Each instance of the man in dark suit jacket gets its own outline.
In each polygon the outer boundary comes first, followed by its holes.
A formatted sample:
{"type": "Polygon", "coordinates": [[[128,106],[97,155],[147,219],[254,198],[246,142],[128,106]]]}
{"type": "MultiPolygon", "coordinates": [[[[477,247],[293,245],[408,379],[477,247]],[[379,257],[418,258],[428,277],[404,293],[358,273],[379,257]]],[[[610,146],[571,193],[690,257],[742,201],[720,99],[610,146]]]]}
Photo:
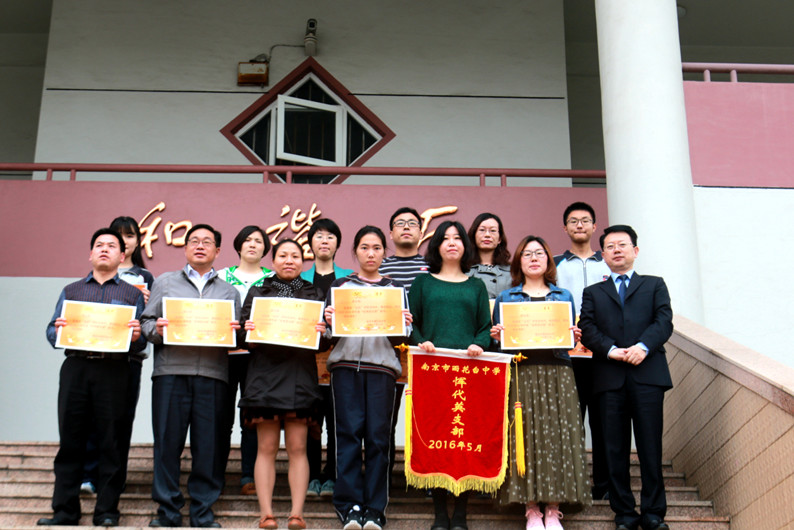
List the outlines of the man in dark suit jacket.
{"type": "Polygon", "coordinates": [[[582,330],[582,343],[593,352],[593,384],[602,420],[609,474],[609,498],[617,529],[635,529],[641,526],[645,530],[669,529],[664,522],[666,503],[661,461],[662,456],[663,408],[664,393],[672,384],[663,345],[672,334],[672,312],[668,291],[663,278],[636,274],[632,268],[639,252],[636,232],[628,225],[615,225],[606,229],[600,239],[604,258],[612,273],[610,277],[585,289],[579,326],[582,330]],[[641,515],[636,512],[629,476],[632,422],[641,469],[642,486],[640,507],[641,515]]]}

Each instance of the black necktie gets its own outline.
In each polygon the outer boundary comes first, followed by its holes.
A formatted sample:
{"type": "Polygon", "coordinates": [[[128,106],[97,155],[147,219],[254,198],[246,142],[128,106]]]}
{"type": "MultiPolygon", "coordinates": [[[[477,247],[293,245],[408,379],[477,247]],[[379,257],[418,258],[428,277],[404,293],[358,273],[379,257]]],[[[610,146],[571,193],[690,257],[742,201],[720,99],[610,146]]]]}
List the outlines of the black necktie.
{"type": "Polygon", "coordinates": [[[622,305],[624,304],[627,287],[628,279],[628,275],[622,274],[618,278],[621,282],[618,291],[620,299],[622,305]]]}

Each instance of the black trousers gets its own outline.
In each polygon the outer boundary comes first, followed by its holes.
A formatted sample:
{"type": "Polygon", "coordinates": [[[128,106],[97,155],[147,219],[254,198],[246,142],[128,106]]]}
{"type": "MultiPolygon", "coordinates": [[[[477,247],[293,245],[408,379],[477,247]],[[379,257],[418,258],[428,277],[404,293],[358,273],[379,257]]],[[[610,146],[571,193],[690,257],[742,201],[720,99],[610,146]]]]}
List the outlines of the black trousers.
{"type": "Polygon", "coordinates": [[[55,484],[52,505],[54,518],[77,523],[81,515],[79,495],[86,455],[86,444],[89,433],[94,431],[99,452],[97,479],[97,497],[93,520],[95,525],[107,517],[119,520],[118,502],[124,485],[127,455],[122,450],[121,440],[125,434],[130,364],[129,360],[90,359],[68,356],[61,367],[58,398],[58,409],[60,446],[54,462],[55,484]]]}
{"type": "Polygon", "coordinates": [[[609,499],[616,523],[635,528],[637,524],[664,519],[667,507],[662,471],[663,401],[665,391],[662,387],[637,383],[631,377],[627,377],[624,386],[620,389],[597,394],[605,439],[606,455],[609,474],[609,499]],[[642,486],[641,490],[640,515],[635,511],[635,501],[630,484],[630,457],[632,424],[640,465],[642,486]]]}
{"type": "Polygon", "coordinates": [[[592,456],[593,464],[592,468],[593,482],[592,494],[595,499],[602,499],[608,491],[608,473],[605,448],[597,397],[593,392],[592,360],[573,358],[571,361],[578,393],[581,417],[584,423],[586,411],[589,411],[588,423],[590,427],[592,444],[592,456]]]}
{"type": "Polygon", "coordinates": [[[331,374],[331,387],[336,417],[336,453],[337,475],[333,498],[333,502],[338,514],[342,520],[353,506],[358,505],[364,510],[369,509],[381,514],[385,512],[389,496],[389,471],[390,437],[395,387],[395,378],[388,373],[361,371],[345,368],[335,368],[331,374]],[[364,454],[362,460],[362,442],[364,447],[364,454]]]}
{"type": "Polygon", "coordinates": [[[192,464],[187,486],[191,498],[190,511],[190,522],[193,527],[204,526],[214,521],[212,506],[219,497],[223,486],[226,456],[223,452],[228,442],[227,425],[225,421],[227,390],[226,382],[201,376],[173,375],[161,375],[153,378],[152,393],[152,413],[154,444],[154,475],[152,491],[153,500],[159,504],[158,517],[177,525],[181,524],[180,510],[185,502],[179,483],[181,458],[189,426],[192,464]]]}
{"type": "MultiPolygon", "coordinates": [[[[250,354],[229,354],[229,380],[227,390],[227,409],[225,415],[225,419],[227,426],[228,438],[224,440],[226,444],[223,450],[225,457],[224,469],[226,468],[231,445],[231,438],[235,417],[238,412],[237,403],[237,389],[240,388],[240,396],[244,395],[247,375],[247,371],[250,354]]],[[[257,451],[257,438],[256,429],[243,426],[242,412],[240,410],[241,440],[241,484],[253,482],[255,462],[257,451]]]]}
{"type": "Polygon", "coordinates": [[[320,389],[322,396],[322,400],[319,404],[319,410],[313,419],[317,422],[320,428],[320,438],[312,437],[311,428],[307,436],[307,454],[310,470],[310,480],[318,479],[322,482],[329,480],[335,480],[336,474],[335,433],[335,420],[330,385],[321,385],[320,389]],[[322,468],[322,439],[321,432],[324,419],[325,421],[327,437],[326,466],[322,468]]]}

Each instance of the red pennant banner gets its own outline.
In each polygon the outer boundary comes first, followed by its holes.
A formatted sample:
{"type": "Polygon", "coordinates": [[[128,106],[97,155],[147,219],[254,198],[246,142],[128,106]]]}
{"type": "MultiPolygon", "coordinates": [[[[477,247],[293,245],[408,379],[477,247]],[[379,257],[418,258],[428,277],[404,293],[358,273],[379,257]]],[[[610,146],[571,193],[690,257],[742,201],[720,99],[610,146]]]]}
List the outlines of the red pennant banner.
{"type": "Polygon", "coordinates": [[[409,387],[406,393],[406,476],[408,484],[420,488],[444,487],[456,494],[469,490],[495,493],[504,480],[507,462],[507,408],[511,356],[487,352],[478,357],[467,357],[465,351],[438,349],[436,353],[428,354],[415,347],[411,347],[408,361],[409,369],[409,387]]]}

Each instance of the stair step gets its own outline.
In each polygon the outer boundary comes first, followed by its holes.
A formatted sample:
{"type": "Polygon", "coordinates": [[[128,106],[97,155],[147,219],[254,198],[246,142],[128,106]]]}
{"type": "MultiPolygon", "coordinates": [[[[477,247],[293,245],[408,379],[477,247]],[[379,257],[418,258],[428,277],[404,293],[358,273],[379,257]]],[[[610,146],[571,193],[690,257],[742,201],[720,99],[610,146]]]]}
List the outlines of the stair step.
{"type": "MultiPolygon", "coordinates": [[[[8,528],[34,528],[37,518],[51,516],[51,498],[54,478],[52,467],[58,444],[50,442],[0,442],[0,530],[8,528]]],[[[728,518],[714,516],[712,502],[699,500],[697,488],[686,486],[684,475],[673,471],[668,461],[663,466],[668,502],[667,521],[678,530],[730,530],[728,518]]],[[[152,465],[152,444],[136,444],[131,447],[127,488],[120,501],[121,523],[130,528],[146,528],[155,515],[157,506],[151,499],[152,465]]],[[[396,530],[429,527],[432,522],[432,501],[424,491],[406,487],[402,452],[398,451],[388,510],[388,528],[396,530]]],[[[235,447],[231,452],[226,476],[227,484],[221,497],[214,507],[216,518],[226,528],[255,528],[258,517],[257,497],[239,495],[240,467],[240,450],[235,447]]],[[[492,499],[472,496],[469,505],[469,529],[525,529],[523,509],[520,505],[498,508],[492,499]]],[[[593,506],[580,513],[565,515],[564,525],[567,530],[613,530],[614,518],[607,501],[595,501],[593,506]]],[[[309,528],[339,528],[341,524],[335,515],[329,498],[308,497],[304,514],[309,528]]],[[[289,490],[285,474],[288,467],[286,452],[282,449],[277,458],[278,476],[273,500],[275,513],[281,525],[285,525],[290,506],[289,490]]],[[[94,496],[81,496],[83,514],[81,525],[91,525],[94,496]]],[[[640,484],[638,458],[632,454],[631,475],[635,497],[639,497],[640,484]]],[[[188,448],[182,456],[182,488],[184,493],[192,459],[188,448]]],[[[189,522],[186,514],[183,522],[189,522]]]]}

